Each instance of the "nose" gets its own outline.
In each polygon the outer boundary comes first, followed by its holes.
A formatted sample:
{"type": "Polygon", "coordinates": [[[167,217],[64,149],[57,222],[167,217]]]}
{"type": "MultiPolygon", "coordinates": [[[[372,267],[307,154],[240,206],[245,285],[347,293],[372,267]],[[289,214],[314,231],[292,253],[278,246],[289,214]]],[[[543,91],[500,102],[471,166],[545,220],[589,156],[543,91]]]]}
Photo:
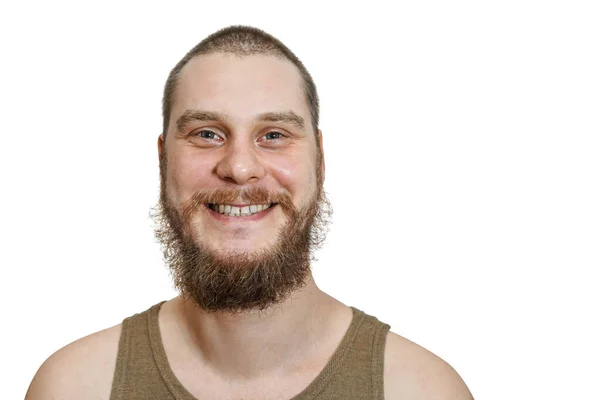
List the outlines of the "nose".
{"type": "Polygon", "coordinates": [[[253,144],[242,140],[232,140],[227,146],[223,156],[219,161],[216,167],[216,174],[223,180],[242,185],[255,182],[261,179],[265,174],[265,169],[262,161],[253,144]]]}

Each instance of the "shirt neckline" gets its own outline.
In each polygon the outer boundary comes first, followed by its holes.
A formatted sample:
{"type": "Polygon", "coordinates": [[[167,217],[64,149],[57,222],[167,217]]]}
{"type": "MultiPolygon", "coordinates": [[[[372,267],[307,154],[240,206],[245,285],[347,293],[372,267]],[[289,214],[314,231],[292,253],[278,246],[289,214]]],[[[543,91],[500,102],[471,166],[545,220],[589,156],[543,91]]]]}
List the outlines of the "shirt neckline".
{"type": "MultiPolygon", "coordinates": [[[[312,400],[319,394],[336,374],[342,365],[351,345],[354,341],[365,316],[363,312],[353,307],[350,307],[353,313],[351,322],[338,346],[325,366],[307,387],[288,400],[312,400]]],[[[198,400],[184,386],[175,375],[169,364],[163,344],[159,326],[158,317],[161,306],[166,302],[164,301],[152,306],[148,314],[148,326],[150,342],[155,362],[160,374],[168,389],[176,400],[198,400]]]]}

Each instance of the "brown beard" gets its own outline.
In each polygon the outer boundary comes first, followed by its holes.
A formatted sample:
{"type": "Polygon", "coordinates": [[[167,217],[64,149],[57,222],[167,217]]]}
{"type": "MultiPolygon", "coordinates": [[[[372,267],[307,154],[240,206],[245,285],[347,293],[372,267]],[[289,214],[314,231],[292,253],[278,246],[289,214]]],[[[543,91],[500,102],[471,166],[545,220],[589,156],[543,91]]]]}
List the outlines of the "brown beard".
{"type": "Polygon", "coordinates": [[[208,312],[223,312],[236,313],[252,310],[263,310],[284,300],[292,293],[305,285],[310,274],[310,261],[315,259],[314,253],[323,243],[332,211],[323,189],[323,177],[319,163],[317,171],[317,188],[308,205],[298,211],[288,193],[271,193],[260,186],[241,191],[227,188],[219,188],[212,190],[202,190],[194,194],[179,210],[168,196],[166,188],[166,151],[160,156],[160,169],[161,183],[159,204],[152,215],[155,222],[155,235],[161,245],[165,262],[169,266],[176,287],[184,298],[193,300],[199,307],[208,312]],[[206,203],[221,204],[230,203],[241,197],[250,204],[262,204],[277,203],[287,217],[286,223],[280,230],[275,244],[269,248],[251,252],[233,252],[229,253],[213,251],[198,241],[191,226],[192,219],[206,203]]]}

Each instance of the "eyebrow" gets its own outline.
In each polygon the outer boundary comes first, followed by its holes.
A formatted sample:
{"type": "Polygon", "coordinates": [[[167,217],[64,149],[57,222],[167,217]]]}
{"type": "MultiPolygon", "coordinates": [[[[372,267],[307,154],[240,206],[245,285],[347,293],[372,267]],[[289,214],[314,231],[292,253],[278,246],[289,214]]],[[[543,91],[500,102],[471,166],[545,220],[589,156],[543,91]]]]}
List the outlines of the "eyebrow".
{"type": "MultiPolygon", "coordinates": [[[[229,119],[227,115],[217,112],[197,110],[187,110],[177,119],[176,124],[177,128],[181,133],[187,124],[194,121],[226,121],[229,119]]],[[[259,114],[255,119],[256,122],[266,121],[271,122],[277,122],[286,123],[294,126],[299,129],[303,130],[305,126],[303,117],[290,110],[291,111],[279,112],[267,112],[259,114]]]]}
{"type": "Polygon", "coordinates": [[[227,119],[227,116],[223,114],[215,112],[204,111],[196,110],[187,110],[177,119],[176,124],[177,128],[181,133],[187,124],[194,121],[222,121],[227,119]]]}
{"type": "Polygon", "coordinates": [[[304,129],[304,120],[301,116],[290,110],[286,112],[266,112],[258,115],[255,121],[283,122],[292,125],[300,129],[304,129]]]}

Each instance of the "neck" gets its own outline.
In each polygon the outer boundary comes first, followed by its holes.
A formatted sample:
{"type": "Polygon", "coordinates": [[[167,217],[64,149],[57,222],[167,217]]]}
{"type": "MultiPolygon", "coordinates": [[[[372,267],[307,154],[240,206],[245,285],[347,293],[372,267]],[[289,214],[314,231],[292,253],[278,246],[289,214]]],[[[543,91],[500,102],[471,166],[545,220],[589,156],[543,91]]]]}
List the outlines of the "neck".
{"type": "Polygon", "coordinates": [[[261,376],[282,374],[293,366],[301,365],[308,355],[321,351],[318,347],[333,332],[339,333],[342,325],[344,332],[347,327],[348,316],[352,313],[347,307],[318,289],[311,275],[305,287],[295,292],[282,303],[262,311],[252,311],[235,314],[218,312],[208,313],[196,306],[192,301],[179,298],[175,300],[178,318],[181,322],[181,332],[187,345],[189,354],[219,375],[225,377],[250,379],[261,376]]]}

